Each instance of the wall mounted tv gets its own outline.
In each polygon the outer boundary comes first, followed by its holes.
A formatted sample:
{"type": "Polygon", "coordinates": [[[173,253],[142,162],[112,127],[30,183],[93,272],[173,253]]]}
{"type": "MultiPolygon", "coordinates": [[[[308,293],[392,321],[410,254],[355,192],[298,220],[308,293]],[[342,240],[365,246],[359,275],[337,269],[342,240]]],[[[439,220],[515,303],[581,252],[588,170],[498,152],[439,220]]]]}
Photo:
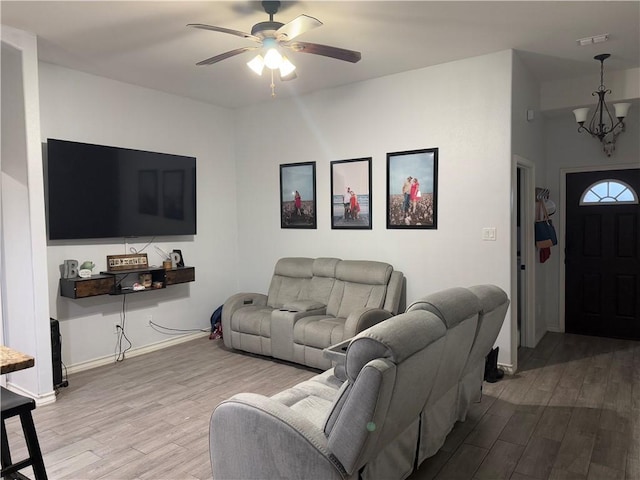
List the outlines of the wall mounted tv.
{"type": "Polygon", "coordinates": [[[49,240],[59,240],[124,237],[196,235],[196,159],[192,157],[75,142],[55,139],[47,139],[46,173],[48,194],[47,213],[49,240]]]}

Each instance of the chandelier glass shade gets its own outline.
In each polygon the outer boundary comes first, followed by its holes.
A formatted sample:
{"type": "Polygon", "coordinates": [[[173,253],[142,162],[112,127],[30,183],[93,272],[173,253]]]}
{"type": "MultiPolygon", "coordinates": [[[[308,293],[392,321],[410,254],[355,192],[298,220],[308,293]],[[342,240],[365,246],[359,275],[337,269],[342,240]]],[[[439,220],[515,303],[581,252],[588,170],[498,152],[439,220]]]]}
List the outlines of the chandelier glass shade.
{"type": "Polygon", "coordinates": [[[601,62],[600,86],[591,94],[598,97],[598,102],[591,118],[587,123],[590,108],[580,108],[573,110],[576,121],[579,125],[578,132],[585,131],[595,138],[598,138],[603,145],[603,149],[607,156],[611,156],[615,148],[616,137],[625,130],[624,118],[626,117],[631,103],[622,103],[614,104],[614,114],[612,115],[606,103],[605,98],[606,94],[611,94],[611,90],[606,88],[604,84],[604,60],[610,57],[610,54],[600,54],[593,58],[601,62]]]}

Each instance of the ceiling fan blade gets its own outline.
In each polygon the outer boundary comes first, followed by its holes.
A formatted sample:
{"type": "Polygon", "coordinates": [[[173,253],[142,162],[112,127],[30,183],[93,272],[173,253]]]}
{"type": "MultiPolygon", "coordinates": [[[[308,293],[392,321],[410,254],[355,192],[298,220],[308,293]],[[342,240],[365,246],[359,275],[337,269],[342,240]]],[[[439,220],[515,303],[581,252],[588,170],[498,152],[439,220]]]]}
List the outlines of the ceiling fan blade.
{"type": "Polygon", "coordinates": [[[359,52],[320,44],[303,42],[295,42],[291,43],[283,43],[282,45],[291,49],[297,52],[308,53],[325,56],[353,63],[357,63],[361,58],[361,53],[359,52]]]}
{"type": "Polygon", "coordinates": [[[203,24],[189,24],[186,26],[190,27],[207,30],[230,34],[244,38],[246,38],[258,42],[262,41],[257,37],[248,33],[221,27],[214,26],[203,24]]]}
{"type": "Polygon", "coordinates": [[[282,76],[280,73],[280,80],[283,81],[288,81],[293,80],[297,78],[295,71],[286,76],[282,76]]]}
{"type": "Polygon", "coordinates": [[[259,48],[260,47],[246,47],[240,48],[221,54],[209,58],[199,62],[195,65],[201,66],[202,65],[210,65],[242,53],[259,48]]]}
{"type": "Polygon", "coordinates": [[[323,23],[317,19],[303,14],[279,28],[276,32],[276,38],[280,41],[289,41],[308,31],[323,25],[323,23]]]}

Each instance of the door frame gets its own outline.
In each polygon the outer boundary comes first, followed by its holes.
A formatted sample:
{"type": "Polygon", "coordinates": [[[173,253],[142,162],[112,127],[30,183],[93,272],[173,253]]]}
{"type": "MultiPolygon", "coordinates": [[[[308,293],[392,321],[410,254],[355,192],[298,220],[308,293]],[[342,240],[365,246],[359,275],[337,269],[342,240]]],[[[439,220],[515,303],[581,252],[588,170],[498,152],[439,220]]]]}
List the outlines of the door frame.
{"type": "Polygon", "coordinates": [[[559,262],[559,300],[558,304],[559,308],[558,316],[559,320],[559,332],[565,332],[565,322],[566,292],[565,288],[566,274],[565,258],[566,250],[566,201],[566,186],[567,174],[599,171],[622,170],[634,169],[638,167],[628,164],[618,164],[612,165],[602,165],[560,168],[560,210],[558,242],[560,255],[559,262]]]}
{"type": "Polygon", "coordinates": [[[535,272],[536,268],[534,236],[535,206],[535,164],[519,155],[514,155],[514,163],[512,183],[512,199],[511,218],[512,230],[512,248],[511,263],[512,267],[511,284],[511,298],[512,352],[517,352],[517,321],[518,307],[517,282],[518,276],[522,274],[518,269],[517,256],[517,170],[521,171],[520,191],[521,199],[521,259],[525,267],[525,283],[523,290],[524,304],[521,309],[522,315],[521,327],[523,332],[521,346],[533,348],[536,344],[535,287],[535,272]]]}

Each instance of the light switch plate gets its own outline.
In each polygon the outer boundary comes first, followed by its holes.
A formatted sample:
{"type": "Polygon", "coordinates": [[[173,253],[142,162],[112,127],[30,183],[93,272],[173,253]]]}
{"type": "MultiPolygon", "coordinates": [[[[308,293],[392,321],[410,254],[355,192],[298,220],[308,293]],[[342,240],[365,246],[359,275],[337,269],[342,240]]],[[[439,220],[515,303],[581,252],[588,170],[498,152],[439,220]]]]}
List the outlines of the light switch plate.
{"type": "Polygon", "coordinates": [[[496,228],[494,227],[484,227],[482,230],[482,240],[487,241],[495,241],[496,239],[496,228]]]}

